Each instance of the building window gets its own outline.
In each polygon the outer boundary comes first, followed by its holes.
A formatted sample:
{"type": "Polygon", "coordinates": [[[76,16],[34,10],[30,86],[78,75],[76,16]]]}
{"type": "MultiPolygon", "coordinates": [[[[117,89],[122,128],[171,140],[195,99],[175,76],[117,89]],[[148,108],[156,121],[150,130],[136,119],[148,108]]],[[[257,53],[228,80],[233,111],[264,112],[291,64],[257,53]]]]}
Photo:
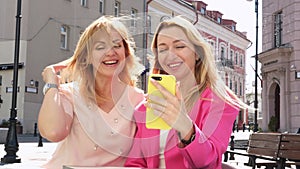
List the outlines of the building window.
{"type": "Polygon", "coordinates": [[[205,15],[204,14],[206,13],[206,9],[203,7],[202,6],[200,10],[201,14],[205,15]]]}
{"type": "Polygon", "coordinates": [[[235,82],[234,90],[236,95],[238,95],[238,89],[237,82],[235,82]]]}
{"type": "Polygon", "coordinates": [[[87,0],[81,0],[81,6],[86,7],[87,7],[87,0]]]}
{"type": "Polygon", "coordinates": [[[243,92],[242,89],[242,83],[240,81],[240,88],[239,86],[240,91],[240,95],[241,97],[243,92]]]}
{"type": "Polygon", "coordinates": [[[235,65],[238,65],[238,55],[240,54],[236,53],[235,61],[235,65]]]}
{"type": "Polygon", "coordinates": [[[229,87],[232,91],[232,80],[230,78],[229,83],[229,87]]]}
{"type": "Polygon", "coordinates": [[[233,32],[235,32],[236,29],[234,25],[231,26],[233,27],[231,27],[233,32]]]}
{"type": "Polygon", "coordinates": [[[274,47],[279,47],[281,46],[282,34],[282,12],[278,12],[280,13],[275,14],[274,23],[274,47]]]}
{"type": "Polygon", "coordinates": [[[243,55],[240,55],[240,67],[243,67],[243,55]]]}
{"type": "Polygon", "coordinates": [[[222,20],[221,17],[218,17],[217,20],[218,23],[221,23],[222,20]]]}
{"type": "Polygon", "coordinates": [[[230,50],[230,60],[232,63],[233,59],[234,51],[232,50],[230,50]]]}
{"type": "Polygon", "coordinates": [[[221,50],[221,59],[225,59],[225,49],[222,45],[221,50]]]}
{"type": "Polygon", "coordinates": [[[137,15],[136,17],[137,13],[137,10],[133,8],[131,10],[131,25],[132,27],[136,27],[137,20],[136,19],[137,15]]]}
{"type": "Polygon", "coordinates": [[[60,33],[61,32],[60,42],[61,46],[60,44],[61,49],[67,49],[68,43],[68,27],[64,25],[62,27],[61,25],[61,29],[60,33]]]}
{"type": "Polygon", "coordinates": [[[99,0],[99,13],[104,14],[104,0],[99,0]]]}
{"type": "Polygon", "coordinates": [[[215,50],[215,42],[212,40],[208,40],[208,42],[211,46],[212,51],[215,56],[216,51],[215,50]]]}
{"type": "Polygon", "coordinates": [[[239,116],[238,114],[239,121],[241,121],[243,116],[241,109],[239,112],[239,116]]]}
{"type": "Polygon", "coordinates": [[[115,17],[119,17],[120,9],[120,2],[116,1],[115,2],[114,9],[114,13],[115,17]]]}

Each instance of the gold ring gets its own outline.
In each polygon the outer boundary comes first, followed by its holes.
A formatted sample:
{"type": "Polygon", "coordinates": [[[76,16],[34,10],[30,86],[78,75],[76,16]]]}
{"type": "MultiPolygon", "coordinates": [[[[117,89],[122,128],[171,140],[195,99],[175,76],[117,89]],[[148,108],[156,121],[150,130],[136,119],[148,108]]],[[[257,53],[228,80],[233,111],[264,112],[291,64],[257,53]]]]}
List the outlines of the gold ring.
{"type": "Polygon", "coordinates": [[[163,108],[162,112],[165,112],[166,108],[165,106],[162,106],[163,108]]]}

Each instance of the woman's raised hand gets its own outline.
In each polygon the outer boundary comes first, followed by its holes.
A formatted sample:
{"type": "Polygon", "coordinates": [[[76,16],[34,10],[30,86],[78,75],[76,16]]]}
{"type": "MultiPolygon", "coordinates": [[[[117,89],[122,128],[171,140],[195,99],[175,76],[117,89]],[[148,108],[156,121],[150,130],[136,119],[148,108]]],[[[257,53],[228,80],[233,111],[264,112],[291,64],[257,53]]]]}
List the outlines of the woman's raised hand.
{"type": "Polygon", "coordinates": [[[188,133],[189,133],[193,125],[192,121],[188,115],[186,111],[185,105],[181,95],[180,89],[180,85],[179,81],[176,85],[176,87],[175,96],[169,92],[169,91],[154,80],[151,79],[151,83],[162,93],[163,97],[163,98],[155,95],[149,94],[147,97],[146,107],[152,108],[155,115],[160,117],[170,126],[174,129],[181,133],[183,137],[184,136],[188,133]]]}
{"type": "Polygon", "coordinates": [[[61,74],[63,71],[67,66],[63,64],[52,64],[54,65],[50,65],[45,68],[42,73],[43,79],[45,82],[46,83],[51,83],[56,84],[65,83],[65,79],[60,78],[62,77],[61,74]]]}

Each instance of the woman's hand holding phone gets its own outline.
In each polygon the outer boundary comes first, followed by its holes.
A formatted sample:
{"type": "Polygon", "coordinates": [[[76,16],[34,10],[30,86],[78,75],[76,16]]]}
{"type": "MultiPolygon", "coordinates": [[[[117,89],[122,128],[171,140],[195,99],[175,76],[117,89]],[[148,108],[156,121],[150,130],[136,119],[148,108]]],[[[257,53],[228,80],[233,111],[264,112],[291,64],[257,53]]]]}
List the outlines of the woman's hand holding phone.
{"type": "Polygon", "coordinates": [[[171,95],[175,95],[175,89],[176,81],[175,77],[171,75],[152,74],[149,76],[148,83],[148,87],[147,94],[148,92],[146,107],[147,107],[146,118],[146,127],[152,129],[168,129],[172,128],[159,116],[162,115],[158,112],[163,112],[165,107],[165,99],[163,93],[158,89],[156,84],[155,81],[161,88],[162,86],[164,90],[171,95]]]}
{"type": "MultiPolygon", "coordinates": [[[[170,92],[170,85],[162,83],[159,83],[159,81],[155,80],[150,76],[149,79],[148,89],[148,93],[146,105],[147,109],[147,115],[149,115],[149,109],[157,117],[158,117],[169,126],[166,128],[166,126],[159,124],[153,127],[160,129],[167,129],[172,128],[180,132],[183,137],[188,133],[189,133],[193,125],[192,121],[188,115],[186,111],[184,102],[181,97],[181,93],[179,89],[180,87],[180,83],[176,83],[174,77],[174,86],[175,90],[170,92]],[[150,85],[153,85],[154,89],[158,90],[161,95],[157,95],[153,93],[153,90],[150,85]]],[[[151,121],[147,121],[146,127],[151,128],[151,121]]]]}

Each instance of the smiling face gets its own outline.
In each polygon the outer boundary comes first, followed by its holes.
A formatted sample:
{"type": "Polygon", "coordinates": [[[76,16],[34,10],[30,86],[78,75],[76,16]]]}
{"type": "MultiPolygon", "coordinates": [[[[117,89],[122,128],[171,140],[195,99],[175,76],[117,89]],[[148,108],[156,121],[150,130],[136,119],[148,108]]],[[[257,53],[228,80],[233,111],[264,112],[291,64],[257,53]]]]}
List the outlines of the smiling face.
{"type": "Polygon", "coordinates": [[[176,26],[168,27],[162,29],[159,33],[157,37],[157,53],[158,61],[162,68],[169,74],[175,75],[176,79],[182,79],[187,76],[194,75],[195,68],[196,56],[194,46],[189,40],[183,30],[176,26]]]}
{"type": "Polygon", "coordinates": [[[92,53],[93,61],[92,63],[94,68],[98,74],[99,75],[106,77],[111,77],[115,74],[119,74],[123,69],[125,64],[125,49],[123,41],[123,39],[119,33],[113,29],[108,33],[105,31],[101,30],[96,33],[95,34],[93,38],[92,49],[92,53]]]}

